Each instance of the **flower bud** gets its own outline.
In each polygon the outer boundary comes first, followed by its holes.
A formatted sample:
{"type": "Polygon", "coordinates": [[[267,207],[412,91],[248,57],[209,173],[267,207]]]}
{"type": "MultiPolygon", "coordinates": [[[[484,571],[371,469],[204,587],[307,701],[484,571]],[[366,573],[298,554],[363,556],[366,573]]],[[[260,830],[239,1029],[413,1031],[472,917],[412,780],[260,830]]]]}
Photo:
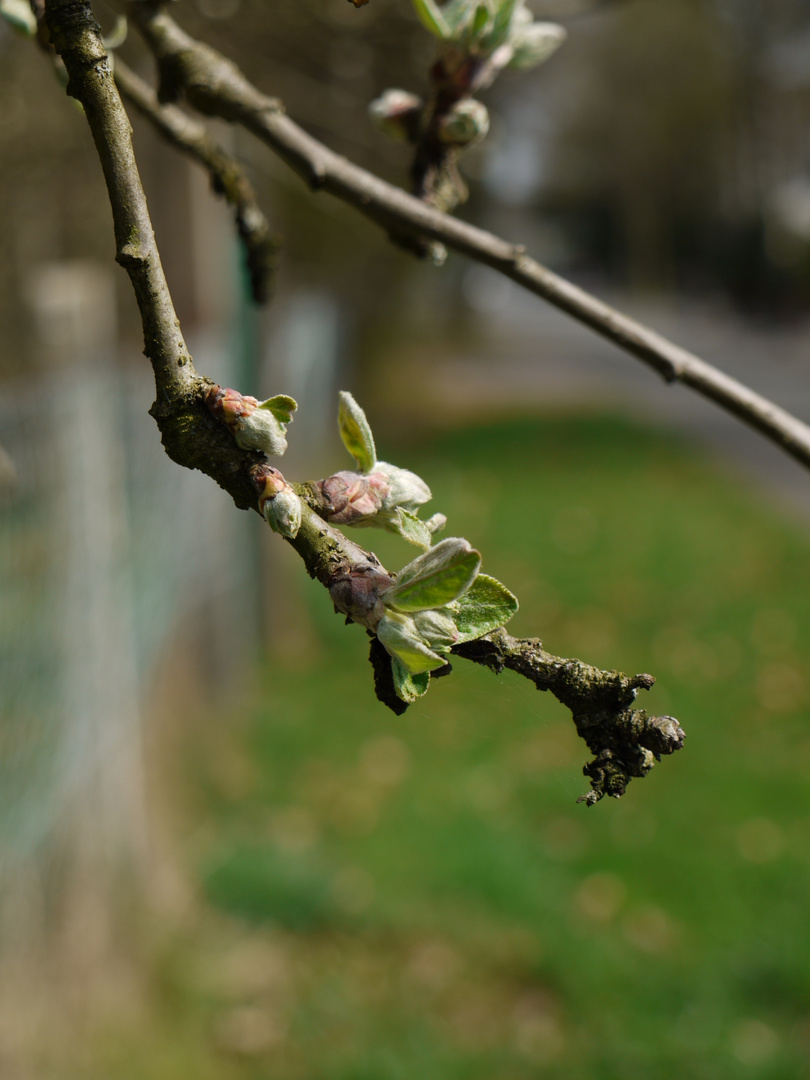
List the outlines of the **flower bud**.
{"type": "Polygon", "coordinates": [[[482,103],[471,98],[464,98],[454,104],[450,110],[441,117],[437,125],[437,133],[440,140],[445,144],[459,147],[468,146],[484,137],[489,129],[489,117],[487,109],[482,103]]]}
{"type": "Polygon", "coordinates": [[[382,593],[393,583],[393,579],[386,573],[368,568],[361,570],[355,570],[334,579],[329,585],[329,592],[336,609],[358,624],[375,632],[378,625],[385,614],[385,606],[381,598],[382,593]]]}
{"type": "Polygon", "coordinates": [[[341,471],[321,482],[321,490],[328,504],[326,513],[328,521],[342,525],[357,525],[378,513],[391,489],[385,477],[380,473],[375,472],[367,475],[349,471],[341,471]]]}
{"type": "Polygon", "coordinates": [[[382,133],[398,141],[412,141],[416,138],[424,104],[418,96],[401,89],[388,89],[370,104],[368,109],[371,120],[382,133]]]}

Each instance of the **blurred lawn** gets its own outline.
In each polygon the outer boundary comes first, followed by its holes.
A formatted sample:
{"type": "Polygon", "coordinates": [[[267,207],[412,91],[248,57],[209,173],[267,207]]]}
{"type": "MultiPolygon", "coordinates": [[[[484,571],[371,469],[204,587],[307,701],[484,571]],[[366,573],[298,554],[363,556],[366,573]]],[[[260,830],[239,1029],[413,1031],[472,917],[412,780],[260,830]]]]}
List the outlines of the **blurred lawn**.
{"type": "MultiPolygon", "coordinates": [[[[195,813],[202,823],[189,858],[212,909],[160,960],[154,1014],[135,1051],[117,1039],[101,1055],[116,1078],[275,1080],[699,1080],[805,1078],[810,1070],[810,733],[806,656],[810,647],[810,617],[804,585],[810,540],[744,487],[663,437],[613,417],[528,420],[449,434],[419,453],[382,452],[426,476],[453,535],[463,535],[484,552],[484,569],[511,586],[522,602],[512,632],[540,636],[552,651],[628,671],[652,671],[660,681],[642,704],[677,716],[687,731],[686,748],[631,785],[625,798],[588,809],[574,801],[588,787],[580,771],[586,756],[563,707],[508,673],[500,678],[461,662],[401,719],[376,705],[363,633],[333,615],[319,585],[304,585],[314,662],[270,661],[263,671],[261,692],[241,724],[219,716],[196,749],[195,813]]],[[[394,570],[415,553],[399,540],[367,531],[362,536],[394,570]]]]}

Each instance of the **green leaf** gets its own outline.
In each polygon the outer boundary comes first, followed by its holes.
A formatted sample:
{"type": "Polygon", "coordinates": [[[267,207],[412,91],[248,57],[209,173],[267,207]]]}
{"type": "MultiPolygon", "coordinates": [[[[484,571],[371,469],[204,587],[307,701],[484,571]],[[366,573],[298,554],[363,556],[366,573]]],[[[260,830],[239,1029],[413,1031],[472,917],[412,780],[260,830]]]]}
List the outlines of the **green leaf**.
{"type": "Polygon", "coordinates": [[[480,568],[481,556],[466,540],[459,538],[449,538],[440,542],[412,561],[399,574],[396,583],[382,595],[385,605],[404,611],[417,611],[441,607],[457,599],[470,588],[480,568]]]}
{"type": "Polygon", "coordinates": [[[490,12],[488,7],[485,3],[481,3],[476,9],[473,19],[470,34],[473,39],[477,38],[487,27],[490,17],[490,12]]]}
{"type": "Polygon", "coordinates": [[[397,516],[394,528],[407,541],[423,549],[430,548],[432,541],[432,534],[426,523],[422,521],[414,514],[399,506],[397,510],[397,516]]]}
{"type": "Polygon", "coordinates": [[[377,459],[374,439],[365,414],[350,393],[341,390],[339,397],[339,428],[341,437],[348,451],[355,459],[361,472],[367,473],[372,471],[377,459]]]}
{"type": "Polygon", "coordinates": [[[450,29],[440,10],[433,0],[413,0],[413,5],[420,20],[427,29],[436,36],[442,39],[446,39],[452,35],[450,29]]]}
{"type": "Polygon", "coordinates": [[[396,612],[389,612],[381,619],[376,631],[379,641],[392,656],[397,658],[408,671],[413,674],[428,672],[444,665],[447,661],[432,650],[420,635],[410,616],[396,612]]]}
{"type": "Polygon", "coordinates": [[[431,490],[422,478],[409,470],[398,467],[383,461],[377,461],[374,466],[373,471],[384,476],[390,487],[390,492],[385,501],[385,509],[401,506],[405,509],[415,512],[417,508],[432,498],[431,490]]]}
{"type": "Polygon", "coordinates": [[[493,27],[488,44],[493,48],[497,48],[508,37],[511,27],[513,17],[518,6],[522,6],[524,0],[502,0],[495,15],[493,27]]]}
{"type": "Polygon", "coordinates": [[[261,403],[260,408],[269,411],[280,423],[287,423],[291,422],[293,414],[298,408],[297,402],[292,398],[286,395],[277,395],[261,403]]]}
{"type": "Polygon", "coordinates": [[[457,37],[469,20],[476,6],[476,0],[451,0],[442,7],[441,14],[449,28],[451,37],[457,37]]]}
{"type": "Polygon", "coordinates": [[[535,22],[524,30],[513,43],[513,55],[507,66],[516,70],[528,70],[544,62],[556,51],[566,38],[566,32],[563,27],[550,23],[535,22]]]}
{"type": "Polygon", "coordinates": [[[504,625],[516,612],[519,606],[516,597],[497,580],[485,574],[479,574],[470,588],[460,599],[449,605],[449,612],[454,620],[459,631],[459,643],[475,639],[504,625]]]}
{"type": "Polygon", "coordinates": [[[426,693],[429,687],[430,677],[429,673],[415,674],[409,673],[396,657],[392,657],[392,669],[395,691],[398,697],[407,703],[411,703],[426,693]]]}

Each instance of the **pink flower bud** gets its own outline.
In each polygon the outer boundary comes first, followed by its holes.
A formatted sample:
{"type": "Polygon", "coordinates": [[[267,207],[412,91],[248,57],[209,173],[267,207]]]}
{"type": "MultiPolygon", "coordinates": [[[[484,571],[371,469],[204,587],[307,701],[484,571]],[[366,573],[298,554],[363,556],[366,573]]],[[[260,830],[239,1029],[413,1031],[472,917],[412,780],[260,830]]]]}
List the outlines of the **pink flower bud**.
{"type": "Polygon", "coordinates": [[[330,522],[341,525],[357,524],[367,518],[375,516],[380,510],[391,489],[386,477],[380,473],[363,474],[350,471],[341,471],[321,482],[322,493],[328,504],[327,518],[330,522]]]}
{"type": "Polygon", "coordinates": [[[353,621],[374,632],[385,614],[385,606],[380,596],[394,583],[389,574],[370,568],[352,571],[333,580],[329,586],[330,596],[337,610],[344,614],[353,621]]]}

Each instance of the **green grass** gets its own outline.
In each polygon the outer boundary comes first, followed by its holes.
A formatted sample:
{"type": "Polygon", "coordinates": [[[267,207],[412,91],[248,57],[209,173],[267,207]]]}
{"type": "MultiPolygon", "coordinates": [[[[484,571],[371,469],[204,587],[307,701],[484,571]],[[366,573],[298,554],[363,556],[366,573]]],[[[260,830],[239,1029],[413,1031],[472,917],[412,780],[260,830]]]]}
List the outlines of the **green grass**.
{"type": "MultiPolygon", "coordinates": [[[[617,1080],[800,1080],[810,1069],[810,700],[807,684],[810,618],[804,587],[810,540],[755,495],[671,441],[615,417],[522,420],[448,435],[419,453],[382,451],[426,476],[453,535],[464,535],[484,553],[484,569],[512,588],[522,602],[512,632],[542,637],[547,648],[606,667],[652,672],[660,681],[642,704],[677,716],[687,732],[686,748],[631,785],[625,798],[588,809],[574,802],[588,787],[580,771],[586,755],[562,706],[509,673],[499,678],[462,662],[401,719],[375,703],[364,635],[334,616],[319,585],[301,585],[310,661],[268,660],[248,722],[199,746],[198,810],[206,825],[191,859],[215,914],[168,966],[165,1047],[133,1066],[116,1061],[117,1077],[172,1077],[178,1043],[193,1046],[195,1075],[250,1080],[617,1080]]],[[[401,541],[368,531],[361,535],[394,570],[413,554],[401,541]]]]}

